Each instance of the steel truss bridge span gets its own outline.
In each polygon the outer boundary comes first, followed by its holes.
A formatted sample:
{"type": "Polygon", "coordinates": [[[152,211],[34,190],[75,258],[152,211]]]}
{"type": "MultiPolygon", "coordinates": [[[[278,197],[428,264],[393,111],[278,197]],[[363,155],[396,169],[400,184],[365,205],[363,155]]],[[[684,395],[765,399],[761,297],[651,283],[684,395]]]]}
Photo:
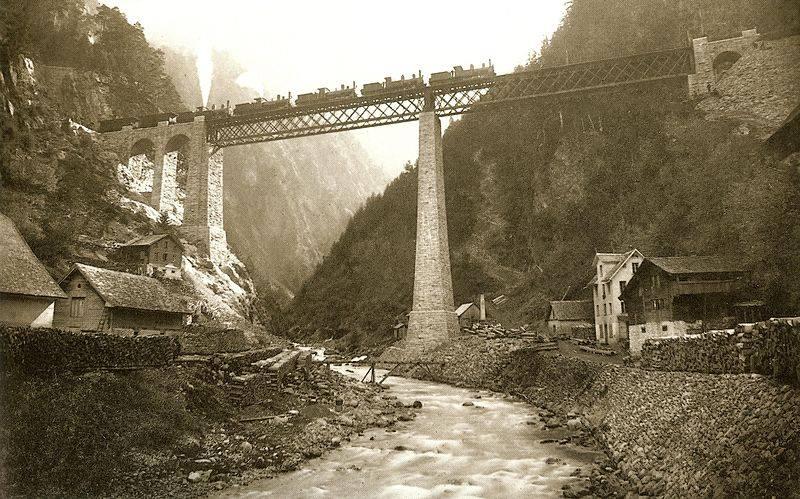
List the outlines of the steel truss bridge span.
{"type": "Polygon", "coordinates": [[[420,112],[432,110],[439,116],[449,116],[491,108],[498,105],[551,96],[555,96],[634,84],[684,78],[695,71],[692,48],[680,48],[618,58],[519,72],[471,81],[457,82],[444,86],[435,85],[389,95],[373,97],[359,97],[317,106],[306,106],[259,114],[212,119],[207,122],[208,142],[217,148],[229,146],[264,142],[413,121],[418,119],[420,112]]]}

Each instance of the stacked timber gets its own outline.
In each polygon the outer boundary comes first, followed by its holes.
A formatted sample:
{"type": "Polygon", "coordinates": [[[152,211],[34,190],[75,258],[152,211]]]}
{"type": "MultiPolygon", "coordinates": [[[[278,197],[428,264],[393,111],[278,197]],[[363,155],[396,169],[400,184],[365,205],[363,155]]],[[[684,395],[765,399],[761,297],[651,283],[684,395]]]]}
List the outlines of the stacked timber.
{"type": "Polygon", "coordinates": [[[725,373],[756,373],[770,375],[787,382],[800,384],[800,319],[776,319],[755,324],[743,324],[732,330],[711,332],[700,335],[646,340],[642,349],[642,366],[653,369],[672,371],[688,371],[720,374],[725,373]]]}
{"type": "Polygon", "coordinates": [[[273,372],[261,372],[232,377],[228,385],[228,394],[230,399],[237,404],[245,406],[256,404],[269,397],[270,391],[275,390],[278,384],[277,379],[277,374],[273,372]]]}
{"type": "Polygon", "coordinates": [[[500,324],[494,324],[486,322],[476,322],[471,325],[462,328],[462,333],[469,334],[488,339],[505,338],[528,339],[534,341],[544,341],[545,338],[532,331],[528,331],[525,327],[506,329],[500,324]]]}

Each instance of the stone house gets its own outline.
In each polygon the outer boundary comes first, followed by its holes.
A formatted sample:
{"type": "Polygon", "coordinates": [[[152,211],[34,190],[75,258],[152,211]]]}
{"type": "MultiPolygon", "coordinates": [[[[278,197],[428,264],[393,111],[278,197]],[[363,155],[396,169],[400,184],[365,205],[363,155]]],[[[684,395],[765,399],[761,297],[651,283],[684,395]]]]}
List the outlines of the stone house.
{"type": "Polygon", "coordinates": [[[177,282],[169,285],[151,277],[109,270],[81,264],[76,264],[60,283],[67,296],[56,303],[53,326],[76,331],[161,332],[181,329],[192,313],[186,299],[177,288],[177,282]]]}
{"type": "Polygon", "coordinates": [[[751,304],[757,305],[762,302],[744,302],[747,292],[748,276],[741,264],[735,258],[716,255],[705,256],[649,257],[645,259],[639,269],[619,296],[628,313],[631,352],[638,355],[645,340],[651,338],[679,336],[725,326],[725,322],[734,319],[738,308],[751,304]]]}
{"type": "Polygon", "coordinates": [[[549,331],[558,337],[562,335],[570,337],[578,336],[583,337],[580,333],[588,328],[593,328],[594,317],[592,300],[567,300],[565,301],[550,301],[547,319],[547,326],[549,331]]]}
{"type": "Polygon", "coordinates": [[[596,253],[593,263],[594,271],[594,276],[589,284],[593,294],[595,337],[599,343],[613,344],[628,338],[627,318],[625,304],[618,299],[620,294],[637,270],[644,258],[642,254],[635,248],[625,253],[596,253]]]}
{"type": "Polygon", "coordinates": [[[55,301],[66,296],[31,250],[11,220],[0,213],[0,323],[38,327],[52,327],[55,301]]]}
{"type": "Polygon", "coordinates": [[[455,311],[460,327],[469,327],[475,322],[481,321],[481,310],[474,302],[469,302],[460,305],[455,311]]]}
{"type": "Polygon", "coordinates": [[[147,236],[138,237],[122,245],[119,251],[120,257],[143,275],[152,275],[154,270],[160,270],[166,278],[180,278],[183,253],[183,246],[177,238],[168,234],[156,234],[147,236]]]}

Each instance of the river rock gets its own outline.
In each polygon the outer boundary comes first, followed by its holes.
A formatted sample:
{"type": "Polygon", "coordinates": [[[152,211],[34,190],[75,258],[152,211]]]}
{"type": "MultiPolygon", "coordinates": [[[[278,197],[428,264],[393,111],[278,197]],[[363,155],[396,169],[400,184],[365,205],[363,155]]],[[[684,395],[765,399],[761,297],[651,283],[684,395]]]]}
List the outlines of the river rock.
{"type": "Polygon", "coordinates": [[[474,406],[473,402],[469,401],[467,401],[463,403],[462,406],[469,407],[474,406]]]}
{"type": "Polygon", "coordinates": [[[212,470],[205,470],[201,471],[194,471],[189,474],[188,479],[191,483],[207,482],[211,476],[212,470]]]}
{"type": "Polygon", "coordinates": [[[416,409],[419,409],[423,407],[422,402],[417,400],[413,402],[412,407],[416,409]]]}

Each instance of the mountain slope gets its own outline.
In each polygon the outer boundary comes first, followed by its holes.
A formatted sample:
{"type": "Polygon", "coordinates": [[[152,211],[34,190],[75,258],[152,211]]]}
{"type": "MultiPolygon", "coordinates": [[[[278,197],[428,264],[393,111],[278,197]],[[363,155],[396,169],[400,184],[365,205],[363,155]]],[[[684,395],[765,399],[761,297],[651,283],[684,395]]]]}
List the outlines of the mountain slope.
{"type": "MultiPolygon", "coordinates": [[[[353,213],[368,197],[386,184],[385,174],[371,159],[358,142],[345,133],[225,148],[225,226],[230,244],[242,258],[265,293],[272,293],[280,302],[290,299],[340,235],[353,213]]],[[[244,70],[228,54],[215,53],[213,57],[214,74],[208,103],[223,104],[230,100],[231,105],[253,99],[255,92],[235,83],[244,70]]],[[[173,55],[168,49],[168,58],[173,64],[167,66],[168,72],[180,81],[197,79],[193,57],[173,55]]],[[[183,99],[188,102],[200,102],[200,97],[187,85],[181,85],[183,99]]]]}
{"type": "MultiPolygon", "coordinates": [[[[589,263],[595,251],[624,250],[633,245],[647,254],[739,253],[754,272],[759,291],[776,313],[793,312],[800,306],[800,227],[797,171],[764,155],[760,141],[799,100],[797,37],[766,41],[735,64],[717,85],[720,96],[691,103],[682,85],[658,84],[530,104],[466,116],[449,127],[444,137],[445,180],[455,302],[471,301],[479,291],[512,295],[507,311],[518,321],[540,321],[549,299],[579,294],[589,277],[589,263]]],[[[293,301],[288,319],[300,336],[333,330],[384,338],[393,321],[411,306],[415,204],[409,198],[415,189],[413,172],[400,177],[356,215],[327,258],[293,301]]],[[[529,65],[533,67],[583,60],[604,58],[685,44],[686,33],[701,35],[698,7],[678,2],[617,0],[573,2],[561,26],[529,65]]],[[[711,39],[735,34],[735,30],[759,25],[760,31],[793,31],[800,26],[791,1],[729,1],[700,4],[711,39]]]]}

